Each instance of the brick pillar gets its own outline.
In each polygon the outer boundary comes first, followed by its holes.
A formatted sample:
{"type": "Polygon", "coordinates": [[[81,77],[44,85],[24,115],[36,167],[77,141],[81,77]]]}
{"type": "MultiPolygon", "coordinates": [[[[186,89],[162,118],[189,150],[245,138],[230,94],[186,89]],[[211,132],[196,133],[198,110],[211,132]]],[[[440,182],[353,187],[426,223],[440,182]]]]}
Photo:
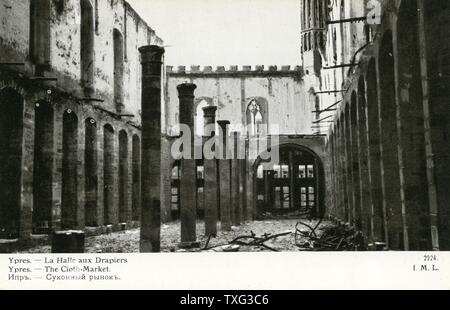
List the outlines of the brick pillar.
{"type": "Polygon", "coordinates": [[[185,83],[177,86],[178,94],[179,94],[180,124],[184,124],[190,128],[191,154],[191,159],[182,159],[181,167],[180,188],[180,208],[181,230],[181,246],[183,247],[196,242],[196,210],[197,200],[196,167],[195,159],[193,158],[194,142],[194,91],[197,85],[185,83]]]}
{"type": "Polygon", "coordinates": [[[223,158],[219,162],[219,174],[220,178],[219,180],[220,184],[219,188],[220,196],[220,209],[221,229],[227,231],[231,230],[231,186],[230,182],[231,164],[230,160],[228,159],[227,140],[228,134],[227,127],[231,122],[224,120],[222,120],[217,122],[221,129],[221,134],[222,154],[223,158]]]}
{"type": "MultiPolygon", "coordinates": [[[[205,194],[205,236],[213,235],[213,236],[217,235],[218,206],[218,191],[217,168],[217,161],[214,153],[214,158],[210,159],[204,158],[205,180],[204,190],[205,194]]],[[[211,139],[216,139],[215,131],[212,131],[209,136],[205,135],[209,133],[207,127],[215,124],[215,119],[217,110],[217,106],[210,106],[203,108],[204,114],[204,122],[205,130],[204,143],[211,139]]],[[[208,146],[207,149],[211,149],[208,146]]]]}
{"type": "Polygon", "coordinates": [[[231,198],[232,206],[231,210],[232,218],[232,224],[236,226],[240,224],[240,184],[239,180],[240,170],[239,159],[237,159],[238,155],[238,142],[240,138],[240,133],[234,131],[231,136],[231,140],[234,145],[231,163],[231,198]]]}
{"type": "Polygon", "coordinates": [[[142,165],[142,200],[140,252],[160,252],[160,186],[161,172],[160,168],[161,144],[161,79],[162,57],[164,53],[164,49],[158,46],[151,45],[140,48],[142,68],[142,165]]]}

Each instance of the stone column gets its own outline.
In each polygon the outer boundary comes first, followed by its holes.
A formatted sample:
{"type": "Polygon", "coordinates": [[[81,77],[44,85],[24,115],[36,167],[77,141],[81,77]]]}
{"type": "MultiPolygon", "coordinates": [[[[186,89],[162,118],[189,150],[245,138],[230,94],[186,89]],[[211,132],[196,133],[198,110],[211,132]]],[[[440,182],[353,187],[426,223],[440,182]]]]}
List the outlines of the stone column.
{"type": "Polygon", "coordinates": [[[215,125],[215,120],[217,108],[216,106],[209,106],[204,108],[203,107],[204,115],[204,122],[205,130],[204,143],[209,140],[206,149],[209,150],[214,151],[214,154],[208,154],[214,158],[204,158],[205,180],[204,190],[205,196],[205,235],[207,236],[211,235],[216,236],[217,234],[218,206],[218,191],[217,168],[217,163],[215,149],[216,146],[212,149],[208,145],[211,145],[216,138],[215,130],[211,131],[210,127],[215,125]]]}
{"type": "Polygon", "coordinates": [[[160,160],[161,154],[161,80],[162,58],[165,50],[161,47],[152,45],[140,47],[142,70],[142,104],[141,108],[142,114],[142,191],[140,252],[160,252],[160,194],[161,164],[160,160]]]}
{"type": "Polygon", "coordinates": [[[264,188],[264,204],[261,210],[257,210],[261,213],[265,213],[267,209],[267,207],[269,203],[269,185],[268,187],[269,178],[268,171],[264,170],[263,170],[264,188]]]}
{"type": "Polygon", "coordinates": [[[253,221],[254,205],[254,199],[253,194],[254,196],[253,176],[251,164],[250,142],[248,137],[247,136],[246,143],[246,159],[245,161],[246,165],[245,169],[246,181],[246,192],[244,193],[246,201],[246,217],[247,221],[253,221]]]}
{"type": "Polygon", "coordinates": [[[231,123],[225,120],[222,120],[217,122],[221,129],[221,137],[222,157],[223,159],[219,160],[219,182],[220,211],[221,229],[225,231],[231,230],[231,182],[230,184],[231,163],[229,159],[227,147],[228,143],[228,130],[227,126],[231,123]]]}
{"type": "MultiPolygon", "coordinates": [[[[240,205],[239,211],[240,221],[241,223],[245,223],[247,219],[246,200],[246,168],[245,149],[242,154],[244,158],[240,158],[239,161],[239,207],[240,205]]],[[[239,140],[239,145],[245,145],[245,137],[241,136],[239,140]]]]}
{"type": "Polygon", "coordinates": [[[231,163],[231,198],[232,206],[231,210],[232,218],[232,224],[236,226],[240,224],[240,183],[239,179],[240,171],[240,166],[238,156],[238,148],[240,136],[240,133],[236,132],[233,132],[230,139],[234,145],[231,163]]]}
{"type": "Polygon", "coordinates": [[[181,164],[180,191],[180,209],[181,231],[181,247],[191,247],[195,245],[196,241],[196,209],[197,201],[196,164],[193,156],[194,144],[194,91],[197,85],[185,83],[177,86],[178,94],[179,95],[180,123],[189,127],[190,131],[191,151],[191,158],[186,158],[182,159],[181,164]]]}

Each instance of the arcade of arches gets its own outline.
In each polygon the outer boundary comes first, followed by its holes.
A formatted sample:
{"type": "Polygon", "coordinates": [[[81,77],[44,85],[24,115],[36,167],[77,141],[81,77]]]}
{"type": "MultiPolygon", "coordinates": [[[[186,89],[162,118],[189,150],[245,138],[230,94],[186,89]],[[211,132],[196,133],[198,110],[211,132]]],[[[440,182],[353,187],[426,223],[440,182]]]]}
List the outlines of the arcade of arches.
{"type": "Polygon", "coordinates": [[[258,214],[267,212],[271,213],[280,214],[291,212],[296,212],[302,215],[310,216],[323,215],[324,211],[323,200],[324,187],[323,180],[323,168],[321,160],[314,152],[298,145],[280,145],[280,158],[279,163],[269,167],[265,166],[260,158],[255,164],[255,186],[256,210],[258,214]]]}
{"type": "Polygon", "coordinates": [[[103,228],[110,225],[112,230],[123,226],[132,227],[138,225],[140,210],[140,130],[102,113],[91,109],[82,108],[69,102],[56,105],[51,102],[24,97],[21,89],[17,90],[13,87],[5,87],[0,90],[0,158],[2,162],[0,169],[0,239],[28,238],[32,235],[48,234],[55,230],[66,229],[85,229],[93,233],[101,233],[103,228]]]}
{"type": "Polygon", "coordinates": [[[397,17],[392,20],[395,27],[386,23],[380,27],[377,39],[367,47],[347,91],[328,140],[328,147],[331,157],[331,187],[329,191],[333,200],[328,211],[333,216],[349,223],[365,233],[371,243],[385,243],[388,249],[401,250],[450,249],[449,219],[450,133],[450,103],[448,77],[450,58],[448,42],[449,4],[432,0],[425,3],[421,1],[401,1],[397,17]]]}
{"type": "MultiPolygon", "coordinates": [[[[251,216],[257,219],[266,214],[279,215],[292,213],[299,216],[314,217],[324,215],[324,173],[322,159],[312,150],[295,143],[290,143],[279,146],[280,162],[271,166],[265,165],[260,156],[253,164],[246,163],[252,171],[250,181],[241,177],[240,183],[246,190],[251,192],[251,197],[242,208],[251,208],[251,216]]],[[[171,213],[172,219],[180,219],[180,195],[181,161],[177,160],[172,164],[171,181],[171,213]]],[[[205,180],[204,164],[203,160],[196,160],[196,184],[197,188],[196,199],[197,218],[204,218],[205,203],[204,192],[205,180]]],[[[243,216],[243,222],[250,220],[250,217],[243,216]]],[[[232,174],[230,165],[228,174],[232,174]]],[[[220,202],[219,198],[219,215],[220,213],[220,202]]],[[[223,186],[222,180],[218,182],[223,186]]]]}

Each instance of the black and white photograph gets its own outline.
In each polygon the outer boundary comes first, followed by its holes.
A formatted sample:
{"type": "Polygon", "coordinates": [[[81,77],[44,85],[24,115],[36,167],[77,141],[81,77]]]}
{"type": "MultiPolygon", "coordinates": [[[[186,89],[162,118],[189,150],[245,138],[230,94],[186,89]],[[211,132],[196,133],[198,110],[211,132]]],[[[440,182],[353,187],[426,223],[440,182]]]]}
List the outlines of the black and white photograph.
{"type": "MultiPolygon", "coordinates": [[[[301,255],[335,252],[429,252],[428,261],[438,261],[434,254],[450,250],[450,0],[10,0],[0,0],[0,252],[9,255],[47,255],[43,262],[51,264],[52,254],[94,255],[140,253],[230,255],[253,253],[291,252],[301,255]]],[[[436,270],[437,266],[427,264],[426,271],[436,270]]]]}

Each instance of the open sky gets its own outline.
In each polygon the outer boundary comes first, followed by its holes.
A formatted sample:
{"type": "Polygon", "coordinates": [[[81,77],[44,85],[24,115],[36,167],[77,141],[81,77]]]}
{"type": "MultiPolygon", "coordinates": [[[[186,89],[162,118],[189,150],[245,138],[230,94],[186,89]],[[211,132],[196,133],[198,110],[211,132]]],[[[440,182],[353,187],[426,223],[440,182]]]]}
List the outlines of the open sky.
{"type": "Polygon", "coordinates": [[[156,32],[164,40],[166,47],[165,63],[172,65],[200,65],[223,66],[238,65],[297,65],[300,61],[300,0],[127,0],[139,14],[156,32]]]}

